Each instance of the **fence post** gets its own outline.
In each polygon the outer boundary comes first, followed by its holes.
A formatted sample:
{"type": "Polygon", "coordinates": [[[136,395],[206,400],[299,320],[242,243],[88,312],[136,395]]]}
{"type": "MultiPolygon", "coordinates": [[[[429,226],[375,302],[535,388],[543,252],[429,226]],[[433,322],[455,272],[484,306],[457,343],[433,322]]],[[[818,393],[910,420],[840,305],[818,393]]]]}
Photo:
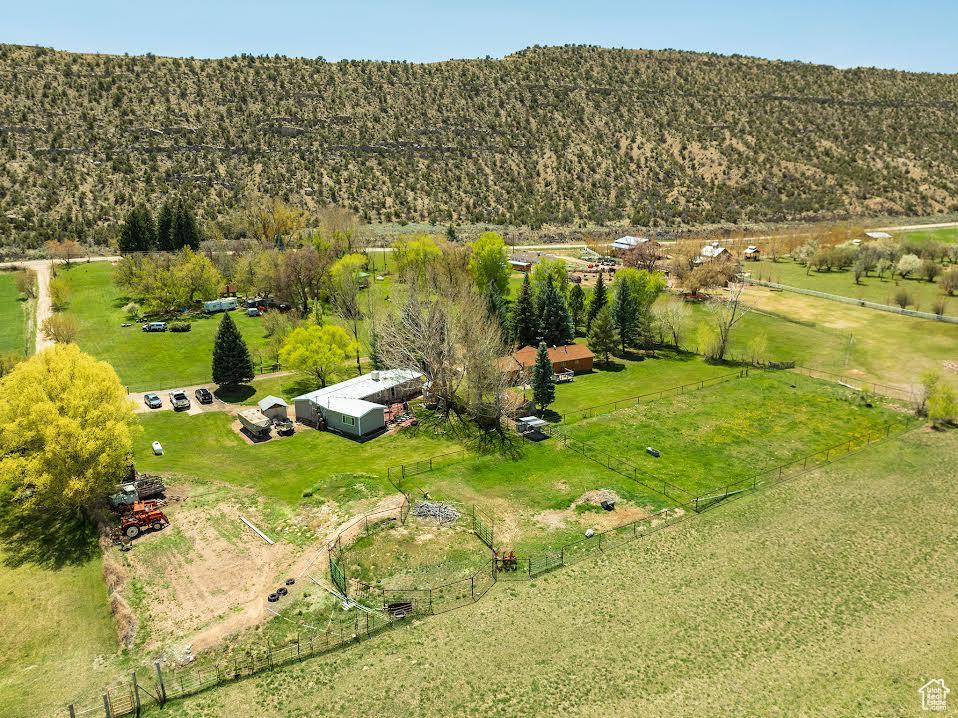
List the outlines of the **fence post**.
{"type": "Polygon", "coordinates": [[[75,708],[73,703],[68,706],[68,710],[70,718],[75,718],[75,708]]]}
{"type": "Polygon", "coordinates": [[[433,612],[433,605],[432,588],[429,588],[429,613],[432,614],[433,612]]]}
{"type": "Polygon", "coordinates": [[[108,693],[103,693],[103,702],[105,714],[106,718],[113,718],[112,713],[111,706],[108,693]]]}
{"type": "Polygon", "coordinates": [[[829,453],[829,449],[827,449],[826,448],[824,461],[826,462],[828,461],[829,453]]]}
{"type": "Polygon", "coordinates": [[[564,547],[563,545],[560,549],[560,561],[563,566],[564,564],[564,547]]]}
{"type": "Polygon", "coordinates": [[[135,714],[139,718],[141,709],[141,705],[137,680],[136,670],[132,671],[132,689],[134,702],[135,714]]]}
{"type": "Polygon", "coordinates": [[[470,577],[471,589],[471,595],[472,601],[475,601],[474,584],[474,575],[470,577]]]}
{"type": "Polygon", "coordinates": [[[155,661],[155,669],[157,678],[158,690],[158,697],[162,706],[164,705],[167,699],[165,685],[160,664],[160,661],[155,661]]]}

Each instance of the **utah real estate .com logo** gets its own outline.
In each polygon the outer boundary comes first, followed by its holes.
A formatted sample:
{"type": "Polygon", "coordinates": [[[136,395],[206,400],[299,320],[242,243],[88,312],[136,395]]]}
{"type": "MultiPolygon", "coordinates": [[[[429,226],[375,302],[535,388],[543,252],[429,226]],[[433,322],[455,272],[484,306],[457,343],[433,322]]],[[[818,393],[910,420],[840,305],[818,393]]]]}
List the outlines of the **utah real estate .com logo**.
{"type": "Polygon", "coordinates": [[[946,686],[943,679],[933,679],[917,690],[922,694],[922,709],[932,711],[943,711],[947,708],[946,704],[947,696],[950,691],[946,686]]]}

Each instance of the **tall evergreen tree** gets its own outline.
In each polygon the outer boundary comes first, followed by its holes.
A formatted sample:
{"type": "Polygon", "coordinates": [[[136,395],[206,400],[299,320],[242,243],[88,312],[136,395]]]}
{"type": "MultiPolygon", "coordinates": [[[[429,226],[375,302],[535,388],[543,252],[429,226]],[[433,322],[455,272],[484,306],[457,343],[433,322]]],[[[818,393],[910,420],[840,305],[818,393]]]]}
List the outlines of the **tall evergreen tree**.
{"type": "Polygon", "coordinates": [[[162,206],[157,218],[156,229],[156,248],[161,251],[173,251],[176,249],[173,243],[174,207],[168,199],[162,206]]]}
{"type": "Polygon", "coordinates": [[[626,281],[616,281],[614,285],[613,299],[610,308],[610,313],[617,330],[623,355],[625,353],[627,346],[634,346],[638,343],[640,336],[640,305],[632,286],[626,281]]]}
{"type": "Polygon", "coordinates": [[[582,321],[585,307],[585,295],[579,283],[572,284],[569,294],[569,307],[574,329],[577,330],[582,321]]]}
{"type": "Polygon", "coordinates": [[[536,318],[535,308],[532,294],[529,274],[526,273],[518,295],[513,307],[512,318],[512,332],[516,342],[521,346],[532,346],[536,344],[539,323],[536,318]]]}
{"type": "Polygon", "coordinates": [[[505,331],[507,327],[509,314],[507,301],[498,290],[494,284],[490,283],[485,288],[483,299],[485,304],[488,317],[498,323],[501,328],[505,331]]]}
{"type": "Polygon", "coordinates": [[[591,332],[591,326],[596,317],[599,313],[608,303],[608,297],[603,278],[604,274],[600,271],[589,305],[586,324],[587,332],[591,332]]]}
{"type": "Polygon", "coordinates": [[[540,315],[539,330],[542,340],[548,344],[558,346],[573,342],[574,334],[571,317],[565,299],[556,287],[551,276],[549,276],[541,298],[539,311],[540,315]]]}
{"type": "Polygon", "coordinates": [[[243,338],[228,312],[222,318],[216,337],[213,350],[212,371],[212,379],[217,385],[233,386],[251,381],[254,377],[254,369],[248,348],[243,338]]]}
{"type": "Polygon", "coordinates": [[[610,355],[614,352],[618,344],[617,332],[608,307],[604,307],[593,320],[591,329],[588,338],[588,346],[595,354],[603,357],[603,362],[608,365],[610,355]]]}
{"type": "Polygon", "coordinates": [[[155,229],[149,210],[141,206],[132,209],[129,213],[122,228],[118,244],[120,253],[143,252],[151,251],[155,244],[155,229]]]}
{"type": "Polygon", "coordinates": [[[540,342],[537,350],[535,363],[533,367],[532,378],[533,401],[539,408],[540,413],[555,400],[555,388],[553,366],[548,354],[546,342],[540,342]]]}
{"type": "Polygon", "coordinates": [[[179,201],[174,211],[172,230],[172,243],[174,250],[178,250],[189,247],[195,251],[200,247],[200,235],[196,220],[192,210],[185,202],[179,201]]]}

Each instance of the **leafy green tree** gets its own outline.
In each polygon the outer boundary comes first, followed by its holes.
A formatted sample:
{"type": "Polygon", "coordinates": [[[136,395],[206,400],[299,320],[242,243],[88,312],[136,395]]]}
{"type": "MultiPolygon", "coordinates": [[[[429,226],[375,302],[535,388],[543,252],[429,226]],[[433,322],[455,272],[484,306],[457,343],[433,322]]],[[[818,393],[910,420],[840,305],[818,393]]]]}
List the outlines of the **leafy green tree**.
{"type": "Polygon", "coordinates": [[[497,291],[500,297],[504,296],[508,289],[509,275],[509,268],[506,250],[503,237],[495,232],[483,232],[478,240],[472,244],[468,267],[478,288],[482,291],[491,286],[497,291]]]}
{"type": "Polygon", "coordinates": [[[342,327],[335,325],[321,325],[311,324],[296,328],[287,337],[280,351],[280,359],[284,366],[314,376],[324,388],[330,379],[343,369],[347,358],[355,352],[357,344],[342,327]]]}
{"type": "Polygon", "coordinates": [[[553,366],[548,354],[548,349],[545,342],[540,342],[537,349],[536,358],[532,374],[533,401],[539,408],[540,413],[555,400],[555,387],[553,366]]]}
{"type": "Polygon", "coordinates": [[[562,296],[566,298],[570,281],[568,277],[568,268],[565,262],[558,258],[550,258],[542,257],[535,263],[531,271],[531,278],[533,295],[539,302],[546,287],[547,279],[550,277],[562,296]]]}
{"type": "Polygon", "coordinates": [[[215,383],[222,386],[233,386],[249,382],[254,378],[254,370],[247,344],[227,311],[221,320],[214,344],[212,366],[212,378],[215,383]]]}
{"type": "Polygon", "coordinates": [[[569,307],[574,329],[578,329],[582,321],[585,308],[585,295],[579,283],[574,283],[569,292],[569,307]]]}
{"type": "Polygon", "coordinates": [[[31,489],[19,506],[24,509],[40,507],[46,512],[75,510],[88,507],[108,493],[127,475],[135,435],[139,430],[126,390],[110,365],[81,352],[75,344],[58,344],[17,364],[0,382],[0,481],[11,493],[31,489]]]}
{"type": "Polygon", "coordinates": [[[423,234],[410,238],[397,240],[393,246],[398,273],[407,282],[421,283],[429,276],[436,263],[442,255],[442,251],[432,236],[423,234]]]}
{"type": "Polygon", "coordinates": [[[571,343],[574,337],[572,321],[565,299],[560,293],[553,281],[549,275],[539,306],[539,332],[543,341],[550,345],[559,346],[571,343]]]}
{"type": "Polygon", "coordinates": [[[121,253],[146,252],[154,248],[156,241],[156,230],[151,216],[147,208],[140,206],[134,208],[129,212],[122,228],[118,244],[118,248],[121,253]]]}
{"type": "Polygon", "coordinates": [[[607,291],[604,282],[604,274],[600,271],[589,305],[586,327],[588,332],[591,332],[591,327],[592,323],[600,311],[607,305],[608,301],[607,291]]]}
{"type": "Polygon", "coordinates": [[[616,329],[608,307],[603,307],[593,320],[588,339],[588,346],[593,353],[602,357],[605,364],[609,363],[611,354],[616,350],[619,342],[616,329]]]}
{"type": "Polygon", "coordinates": [[[539,324],[536,317],[529,275],[525,274],[517,299],[513,305],[512,320],[512,331],[516,342],[521,346],[532,346],[536,342],[539,324]]]}
{"type": "Polygon", "coordinates": [[[158,215],[156,225],[156,248],[162,251],[174,251],[176,248],[174,244],[173,233],[175,214],[175,209],[173,204],[169,199],[162,205],[158,215]]]}

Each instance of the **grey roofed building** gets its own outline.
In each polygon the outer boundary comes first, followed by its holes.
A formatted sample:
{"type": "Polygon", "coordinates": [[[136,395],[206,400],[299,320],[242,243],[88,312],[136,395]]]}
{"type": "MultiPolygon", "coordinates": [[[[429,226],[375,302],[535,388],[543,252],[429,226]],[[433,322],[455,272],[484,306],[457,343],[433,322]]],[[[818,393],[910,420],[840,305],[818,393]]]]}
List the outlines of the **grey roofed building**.
{"type": "Polygon", "coordinates": [[[271,419],[284,419],[288,418],[287,410],[288,406],[287,402],[280,398],[272,395],[271,394],[258,402],[259,410],[265,415],[271,419]]]}
{"type": "Polygon", "coordinates": [[[421,392],[423,374],[406,368],[381,371],[376,371],[298,396],[293,399],[297,421],[315,425],[322,419],[330,430],[355,437],[366,436],[385,428],[385,409],[387,404],[405,400],[421,392]]]}
{"type": "Polygon", "coordinates": [[[609,244],[613,249],[624,250],[630,250],[642,244],[649,242],[649,239],[645,237],[624,236],[609,244]]]}

